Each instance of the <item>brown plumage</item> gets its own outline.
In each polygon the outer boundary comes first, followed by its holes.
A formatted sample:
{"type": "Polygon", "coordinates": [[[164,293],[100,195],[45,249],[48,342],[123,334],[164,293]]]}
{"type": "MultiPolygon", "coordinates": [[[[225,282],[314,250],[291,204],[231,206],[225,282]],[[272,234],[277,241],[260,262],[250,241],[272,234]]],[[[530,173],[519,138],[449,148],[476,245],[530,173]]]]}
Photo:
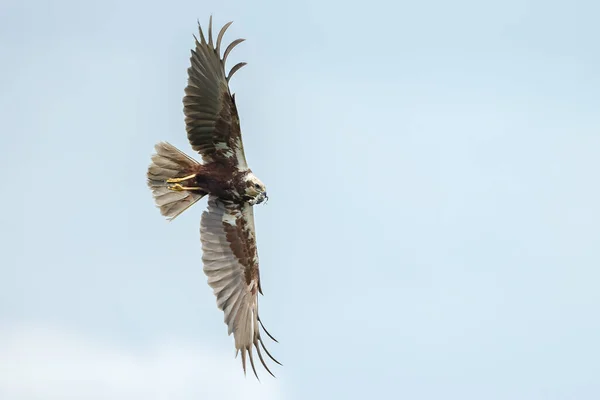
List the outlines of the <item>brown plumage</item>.
{"type": "Polygon", "coordinates": [[[246,372],[246,354],[257,378],[253,357],[253,346],[263,366],[272,375],[262,356],[261,347],[271,359],[278,363],[265,348],[259,329],[259,324],[268,336],[275,340],[263,327],[258,314],[258,293],[262,294],[254,223],[253,206],[261,203],[268,198],[264,184],[249,170],[245,157],[238,114],[234,97],[229,90],[229,79],[246,63],[238,63],[226,75],[225,63],[230,51],[244,39],[235,40],[225,50],[221,59],[220,52],[222,38],[231,21],[221,28],[213,45],[212,16],[209,25],[207,41],[199,26],[200,40],[196,39],[183,100],[187,135],[192,148],[201,155],[203,163],[199,163],[168,143],[158,143],[148,170],[148,184],[162,215],[171,220],[208,194],[208,209],[202,215],[200,228],[203,257],[204,271],[217,299],[217,306],[223,311],[229,334],[233,333],[237,354],[240,350],[244,372],[246,372]]]}

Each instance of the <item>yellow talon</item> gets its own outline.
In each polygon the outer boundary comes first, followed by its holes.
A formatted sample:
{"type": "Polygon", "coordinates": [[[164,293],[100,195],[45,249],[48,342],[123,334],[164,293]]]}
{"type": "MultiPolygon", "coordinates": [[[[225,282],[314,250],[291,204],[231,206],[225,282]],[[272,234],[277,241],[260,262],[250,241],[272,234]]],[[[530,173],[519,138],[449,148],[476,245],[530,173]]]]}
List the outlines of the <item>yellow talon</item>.
{"type": "Polygon", "coordinates": [[[166,183],[176,183],[186,181],[186,180],[194,178],[196,175],[197,174],[193,174],[188,176],[179,178],[173,178],[167,179],[166,183]]]}
{"type": "Polygon", "coordinates": [[[190,191],[198,190],[200,190],[203,188],[199,187],[185,187],[185,186],[180,189],[190,191]]]}
{"type": "Polygon", "coordinates": [[[168,189],[175,191],[188,191],[201,190],[201,188],[199,187],[192,187],[182,186],[181,184],[177,183],[169,186],[168,185],[168,189]]]}

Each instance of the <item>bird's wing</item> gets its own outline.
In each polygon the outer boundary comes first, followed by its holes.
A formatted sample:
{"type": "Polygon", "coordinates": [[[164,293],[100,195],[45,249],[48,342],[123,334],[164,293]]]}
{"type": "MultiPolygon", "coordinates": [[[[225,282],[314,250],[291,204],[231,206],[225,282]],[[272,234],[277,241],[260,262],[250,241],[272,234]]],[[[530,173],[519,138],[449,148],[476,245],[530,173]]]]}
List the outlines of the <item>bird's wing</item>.
{"type": "Polygon", "coordinates": [[[247,63],[242,62],[237,64],[226,75],[225,70],[226,59],[233,48],[245,39],[238,39],[232,42],[225,50],[221,59],[220,52],[223,35],[232,22],[227,23],[220,31],[216,39],[216,45],[213,45],[212,22],[212,16],[208,27],[208,43],[199,25],[200,42],[195,36],[195,46],[190,59],[191,65],[188,69],[188,84],[185,89],[185,95],[183,99],[185,120],[188,139],[193,149],[201,154],[205,162],[218,162],[236,167],[241,170],[248,169],[244,153],[239,118],[234,98],[231,94],[228,83],[232,75],[247,63]]]}
{"type": "MultiPolygon", "coordinates": [[[[203,255],[204,271],[217,299],[217,305],[224,313],[224,320],[228,327],[228,334],[234,333],[236,352],[240,351],[245,374],[246,368],[246,354],[247,352],[255,375],[252,346],[254,346],[264,367],[272,375],[262,356],[259,345],[263,348],[269,357],[279,364],[269,353],[264,345],[260,334],[259,323],[264,330],[258,314],[258,293],[262,293],[260,288],[259,267],[254,224],[253,207],[247,204],[241,205],[226,203],[214,196],[209,196],[208,210],[203,213],[201,221],[201,236],[203,255]]],[[[266,330],[265,333],[275,340],[266,330]]]]}

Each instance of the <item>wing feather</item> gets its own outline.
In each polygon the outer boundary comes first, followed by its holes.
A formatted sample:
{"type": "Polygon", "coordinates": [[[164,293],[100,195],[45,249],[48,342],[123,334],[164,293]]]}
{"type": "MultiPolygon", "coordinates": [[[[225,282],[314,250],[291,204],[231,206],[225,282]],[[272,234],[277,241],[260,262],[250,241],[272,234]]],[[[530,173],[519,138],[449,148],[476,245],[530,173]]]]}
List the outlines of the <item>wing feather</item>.
{"type": "Polygon", "coordinates": [[[188,70],[188,82],[183,100],[187,135],[192,148],[200,153],[205,162],[217,162],[243,170],[248,169],[244,153],[240,124],[234,97],[231,93],[228,82],[232,75],[246,63],[237,63],[227,75],[225,69],[226,59],[233,48],[245,39],[238,39],[232,42],[226,49],[222,59],[220,55],[221,41],[226,29],[231,25],[231,21],[221,29],[216,39],[216,49],[213,43],[212,22],[212,16],[209,22],[208,43],[199,24],[199,31],[200,41],[195,37],[195,49],[191,51],[190,66],[188,70]]]}
{"type": "Polygon", "coordinates": [[[224,312],[224,321],[228,328],[228,334],[233,333],[236,351],[241,351],[244,373],[246,369],[246,351],[255,374],[256,374],[252,353],[256,347],[262,365],[273,375],[264,362],[259,349],[259,343],[270,357],[278,363],[269,353],[264,346],[259,329],[262,325],[258,312],[259,265],[256,245],[253,209],[249,204],[240,205],[223,202],[214,196],[209,196],[208,210],[203,213],[201,221],[201,235],[204,269],[208,282],[215,294],[218,308],[224,312]]]}

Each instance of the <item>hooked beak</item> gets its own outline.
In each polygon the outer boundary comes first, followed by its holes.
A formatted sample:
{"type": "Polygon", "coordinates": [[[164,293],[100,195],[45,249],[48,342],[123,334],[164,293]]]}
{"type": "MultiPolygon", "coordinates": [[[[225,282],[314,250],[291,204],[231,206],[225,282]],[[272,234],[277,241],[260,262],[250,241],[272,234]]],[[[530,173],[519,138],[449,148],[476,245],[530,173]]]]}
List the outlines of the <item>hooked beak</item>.
{"type": "Polygon", "coordinates": [[[256,199],[255,205],[256,204],[260,204],[267,201],[268,200],[268,196],[266,192],[262,192],[256,199]]]}

